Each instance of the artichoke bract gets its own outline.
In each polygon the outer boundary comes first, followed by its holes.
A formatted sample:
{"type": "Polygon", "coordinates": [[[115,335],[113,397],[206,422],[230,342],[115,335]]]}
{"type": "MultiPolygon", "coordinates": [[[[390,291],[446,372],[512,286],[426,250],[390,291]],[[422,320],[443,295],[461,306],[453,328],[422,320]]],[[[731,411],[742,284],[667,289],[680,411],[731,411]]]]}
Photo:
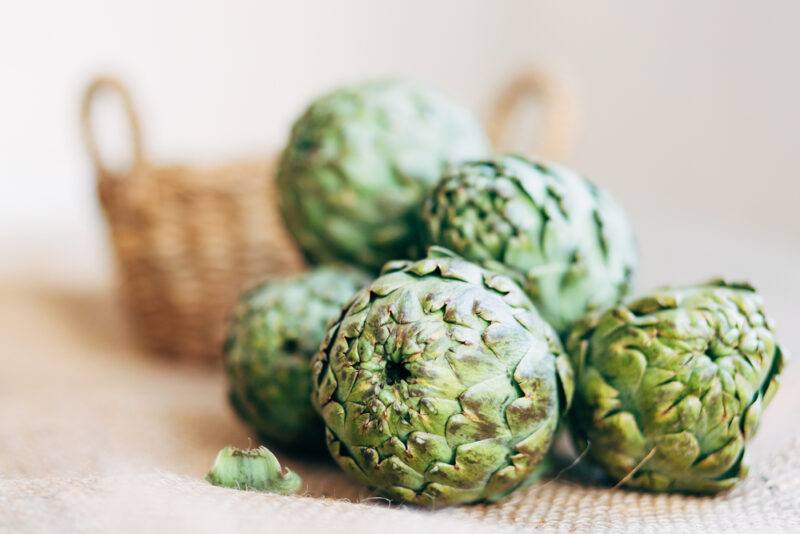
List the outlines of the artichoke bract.
{"type": "Polygon", "coordinates": [[[616,304],[628,290],[637,261],[635,240],[625,214],[607,193],[570,170],[553,164],[529,160],[518,156],[502,156],[492,160],[468,162],[450,169],[425,201],[423,211],[428,243],[446,247],[470,260],[514,278],[531,298],[544,318],[562,335],[587,312],[616,304]]]}
{"type": "Polygon", "coordinates": [[[281,466],[274,454],[265,447],[245,450],[230,447],[226,447],[219,452],[211,469],[205,479],[210,483],[217,486],[248,491],[258,491],[288,495],[296,494],[300,489],[303,482],[301,477],[289,469],[281,466]]]}
{"type": "Polygon", "coordinates": [[[306,450],[324,450],[323,426],[310,402],[311,384],[311,360],[326,332],[326,323],[337,317],[341,307],[354,293],[368,282],[369,278],[357,271],[334,267],[321,267],[291,278],[267,281],[244,293],[235,307],[225,347],[224,363],[229,384],[229,399],[241,418],[255,429],[260,438],[270,443],[306,450]]]}
{"type": "Polygon", "coordinates": [[[567,345],[576,373],[575,399],[570,417],[570,426],[579,446],[617,482],[648,490],[712,493],[733,487],[747,472],[745,455],[746,441],[754,435],[762,412],[775,393],[784,359],[758,294],[748,285],[714,281],[705,285],[662,290],[581,321],[570,334],[567,345]]]}
{"type": "Polygon", "coordinates": [[[313,400],[327,426],[327,445],[336,462],[350,475],[394,501],[434,507],[500,499],[527,482],[550,447],[562,412],[566,410],[572,393],[572,370],[555,332],[540,317],[529,299],[511,279],[488,271],[444,251],[432,250],[424,260],[390,262],[380,277],[356,294],[330,329],[315,360],[313,400]]]}
{"type": "Polygon", "coordinates": [[[437,92],[410,83],[397,81],[378,81],[340,88],[315,100],[293,126],[288,144],[282,154],[277,175],[282,210],[289,229],[310,261],[317,263],[337,260],[358,265],[376,273],[385,262],[393,259],[413,257],[419,254],[419,203],[440,176],[446,163],[487,156],[489,149],[485,136],[478,122],[466,111],[437,92]]]}

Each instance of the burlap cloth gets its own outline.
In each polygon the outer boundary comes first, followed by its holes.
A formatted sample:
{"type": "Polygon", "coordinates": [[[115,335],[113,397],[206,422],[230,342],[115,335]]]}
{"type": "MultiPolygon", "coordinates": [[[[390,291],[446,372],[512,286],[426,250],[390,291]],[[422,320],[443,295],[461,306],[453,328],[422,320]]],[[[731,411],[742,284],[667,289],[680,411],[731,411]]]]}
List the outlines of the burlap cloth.
{"type": "Polygon", "coordinates": [[[435,512],[388,505],[348,481],[332,464],[281,454],[282,460],[304,476],[307,488],[304,496],[284,497],[210,487],[202,478],[218,449],[228,444],[247,446],[249,431],[235,419],[224,400],[224,384],[221,374],[172,364],[140,353],[128,336],[109,291],[15,286],[0,291],[0,532],[177,532],[181,533],[314,532],[384,533],[397,532],[577,532],[800,531],[800,448],[798,379],[791,368],[751,450],[751,477],[731,493],[713,498],[657,495],[590,485],[569,469],[555,480],[536,485],[497,505],[454,508],[435,512]]]}

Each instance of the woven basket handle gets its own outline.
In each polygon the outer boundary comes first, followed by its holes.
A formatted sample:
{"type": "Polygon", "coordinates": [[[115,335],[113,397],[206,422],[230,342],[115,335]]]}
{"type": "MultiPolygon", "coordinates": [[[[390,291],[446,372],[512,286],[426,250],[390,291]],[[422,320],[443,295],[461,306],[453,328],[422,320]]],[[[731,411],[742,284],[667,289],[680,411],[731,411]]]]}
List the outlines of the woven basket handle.
{"type": "Polygon", "coordinates": [[[507,135],[508,124],[516,109],[528,99],[538,101],[543,110],[543,123],[539,145],[532,148],[533,152],[548,159],[560,160],[566,157],[572,149],[576,131],[575,101],[570,92],[554,78],[539,71],[533,70],[521,74],[512,80],[500,93],[489,116],[487,127],[489,136],[495,148],[500,149],[505,145],[504,139],[507,135]]]}
{"type": "Polygon", "coordinates": [[[140,125],[129,91],[122,82],[112,77],[101,76],[93,80],[84,91],[81,108],[81,120],[82,132],[85,144],[100,177],[105,177],[111,174],[103,160],[94,133],[92,121],[92,104],[97,95],[105,90],[115,93],[120,99],[129,124],[132,147],[132,170],[139,168],[144,162],[140,125]]]}

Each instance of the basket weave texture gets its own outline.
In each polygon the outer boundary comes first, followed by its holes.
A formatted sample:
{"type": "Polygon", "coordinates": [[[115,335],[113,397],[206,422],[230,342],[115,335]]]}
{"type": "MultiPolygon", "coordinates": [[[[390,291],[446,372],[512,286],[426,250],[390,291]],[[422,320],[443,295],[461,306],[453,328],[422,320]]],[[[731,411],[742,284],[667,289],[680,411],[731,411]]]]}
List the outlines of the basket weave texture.
{"type": "Polygon", "coordinates": [[[272,165],[267,159],[235,162],[215,167],[153,164],[144,157],[138,120],[129,92],[117,79],[97,78],[86,90],[82,108],[82,120],[87,147],[96,167],[98,196],[108,225],[120,276],[121,292],[135,331],[146,347],[157,352],[186,359],[216,361],[220,354],[226,316],[239,291],[261,278],[299,271],[303,266],[301,257],[284,227],[275,199],[272,165]],[[92,131],[92,102],[102,91],[114,91],[121,100],[130,122],[133,147],[133,164],[126,172],[115,172],[108,169],[101,158],[92,131]]]}
{"type": "MultiPolygon", "coordinates": [[[[235,162],[215,167],[155,164],[145,157],[139,120],[129,90],[115,77],[98,77],[85,89],[81,112],[84,139],[96,169],[98,195],[109,229],[119,274],[122,297],[136,334],[147,349],[180,358],[210,362],[219,361],[227,316],[240,291],[259,280],[303,270],[303,258],[285,228],[277,202],[274,177],[274,161],[264,159],[235,162]],[[104,163],[92,127],[93,103],[102,92],[114,93],[121,101],[131,128],[132,164],[126,171],[113,171],[104,163]]],[[[562,158],[569,150],[574,125],[569,111],[574,108],[572,99],[554,79],[537,71],[526,71],[504,86],[487,120],[487,129],[495,147],[502,147],[509,120],[526,100],[538,101],[544,111],[538,152],[545,157],[562,158]]]]}

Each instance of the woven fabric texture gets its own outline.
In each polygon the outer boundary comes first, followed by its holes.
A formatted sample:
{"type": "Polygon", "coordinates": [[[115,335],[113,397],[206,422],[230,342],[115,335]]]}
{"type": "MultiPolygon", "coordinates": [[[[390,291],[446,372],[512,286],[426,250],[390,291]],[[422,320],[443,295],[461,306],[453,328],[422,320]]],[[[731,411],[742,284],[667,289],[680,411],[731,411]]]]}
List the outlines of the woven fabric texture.
{"type": "Polygon", "coordinates": [[[431,511],[389,505],[350,481],[327,459],[313,460],[276,451],[283,462],[304,476],[306,488],[302,496],[286,497],[221,489],[202,480],[217,451],[225,445],[247,446],[252,433],[238,422],[226,403],[223,374],[146,356],[135,348],[109,292],[15,287],[0,290],[0,324],[2,340],[0,383],[0,532],[111,532],[242,533],[257,532],[346,532],[350,533],[469,532],[797,532],[800,528],[800,432],[795,423],[800,406],[798,374],[790,370],[751,447],[751,473],[744,483],[728,493],[714,498],[651,494],[593,485],[580,476],[583,466],[562,470],[559,477],[516,493],[500,504],[431,511]]]}

